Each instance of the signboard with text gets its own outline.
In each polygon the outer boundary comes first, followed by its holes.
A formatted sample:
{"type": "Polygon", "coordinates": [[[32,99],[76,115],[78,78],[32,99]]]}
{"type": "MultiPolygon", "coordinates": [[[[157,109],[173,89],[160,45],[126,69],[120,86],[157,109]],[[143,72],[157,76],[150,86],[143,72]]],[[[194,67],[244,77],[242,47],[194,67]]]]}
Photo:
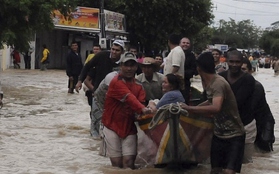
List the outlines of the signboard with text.
{"type": "Polygon", "coordinates": [[[99,9],[95,8],[82,7],[78,7],[69,15],[72,17],[65,17],[57,10],[54,11],[54,15],[53,20],[55,26],[60,26],[72,28],[80,28],[95,29],[99,29],[99,9]]]}
{"type": "Polygon", "coordinates": [[[125,15],[118,13],[107,10],[104,10],[105,16],[105,30],[108,31],[121,31],[125,32],[126,31],[125,22],[125,15]]]}

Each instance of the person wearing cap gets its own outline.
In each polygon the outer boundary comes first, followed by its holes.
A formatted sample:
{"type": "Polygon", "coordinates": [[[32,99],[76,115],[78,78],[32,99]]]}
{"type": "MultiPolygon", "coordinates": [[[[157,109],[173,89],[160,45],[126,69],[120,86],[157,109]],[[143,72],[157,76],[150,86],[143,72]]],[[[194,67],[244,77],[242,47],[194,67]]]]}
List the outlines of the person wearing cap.
{"type": "Polygon", "coordinates": [[[104,108],[104,112],[102,116],[103,132],[105,145],[107,154],[110,158],[112,166],[123,168],[128,168],[135,169],[134,163],[136,158],[137,152],[137,129],[135,123],[135,114],[146,114],[151,113],[151,110],[143,105],[145,98],[145,92],[141,84],[135,80],[135,75],[137,68],[137,61],[135,55],[132,53],[125,53],[120,62],[120,70],[119,74],[114,77],[111,81],[109,85],[105,100],[104,108]]]}
{"type": "Polygon", "coordinates": [[[213,117],[214,129],[214,133],[212,138],[211,147],[211,153],[210,157],[211,167],[211,173],[233,174],[237,172],[240,173],[241,169],[243,156],[244,152],[245,136],[245,132],[244,127],[238,112],[237,102],[233,92],[228,82],[222,77],[216,74],[215,69],[215,65],[213,56],[211,52],[205,52],[200,55],[197,60],[197,70],[200,75],[202,80],[202,84],[205,88],[208,100],[197,106],[190,106],[184,103],[180,103],[181,108],[186,110],[190,113],[202,114],[209,117],[213,117]]]}
{"type": "Polygon", "coordinates": [[[143,73],[142,73],[136,77],[137,80],[141,82],[143,86],[146,93],[146,104],[148,104],[148,101],[151,100],[157,99],[161,99],[162,95],[163,95],[162,88],[162,84],[164,77],[164,75],[160,73],[157,72],[160,67],[159,66],[159,65],[153,58],[149,57],[145,57],[140,65],[141,68],[143,73]]]}
{"type": "MultiPolygon", "coordinates": [[[[82,69],[82,70],[79,76],[79,80],[75,87],[75,89],[77,92],[81,89],[82,85],[82,83],[86,78],[88,75],[94,78],[93,84],[92,85],[91,84],[89,89],[94,93],[95,89],[97,89],[102,80],[106,77],[106,75],[113,71],[115,71],[119,70],[119,61],[121,56],[124,52],[124,47],[125,49],[124,42],[121,40],[115,40],[112,46],[110,51],[102,51],[95,55],[94,58],[87,62],[82,69]]],[[[91,114],[94,112],[90,112],[91,124],[90,133],[93,138],[99,138],[98,127],[95,126],[97,120],[96,120],[94,115],[91,114]]],[[[92,108],[93,104],[91,104],[92,108]]]]}
{"type": "Polygon", "coordinates": [[[95,55],[94,58],[85,64],[80,74],[78,83],[76,85],[75,89],[77,92],[81,89],[82,85],[82,83],[86,78],[89,72],[95,67],[96,71],[94,82],[94,89],[95,89],[99,86],[100,82],[104,79],[106,75],[114,70],[117,70],[119,66],[119,61],[121,56],[124,52],[125,46],[123,41],[121,40],[115,40],[113,43],[110,51],[102,51],[95,55]]]}

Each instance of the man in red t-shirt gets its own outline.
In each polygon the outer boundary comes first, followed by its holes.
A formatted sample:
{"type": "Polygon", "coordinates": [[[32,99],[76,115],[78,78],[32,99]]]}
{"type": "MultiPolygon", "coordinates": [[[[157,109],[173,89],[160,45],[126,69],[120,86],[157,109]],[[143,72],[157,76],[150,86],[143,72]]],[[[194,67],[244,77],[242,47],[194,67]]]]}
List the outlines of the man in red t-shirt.
{"type": "Polygon", "coordinates": [[[137,131],[135,123],[134,125],[135,118],[135,114],[146,114],[151,112],[150,109],[146,108],[143,104],[145,100],[145,92],[141,84],[137,83],[135,80],[135,73],[137,69],[137,61],[135,55],[132,53],[125,53],[120,62],[121,69],[118,75],[112,79],[109,86],[105,101],[104,108],[104,112],[102,118],[102,122],[104,126],[103,132],[104,136],[104,140],[106,145],[106,151],[111,160],[112,166],[123,168],[129,168],[133,169],[135,168],[134,164],[137,153],[137,131]]]}

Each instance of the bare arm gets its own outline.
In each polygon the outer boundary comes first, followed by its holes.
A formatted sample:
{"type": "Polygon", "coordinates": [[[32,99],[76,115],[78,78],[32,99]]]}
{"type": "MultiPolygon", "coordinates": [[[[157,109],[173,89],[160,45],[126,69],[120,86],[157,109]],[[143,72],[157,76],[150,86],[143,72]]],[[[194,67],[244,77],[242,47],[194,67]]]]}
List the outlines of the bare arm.
{"type": "Polygon", "coordinates": [[[172,73],[175,74],[179,71],[180,67],[176,66],[173,66],[173,68],[172,73]]]}
{"type": "Polygon", "coordinates": [[[85,80],[84,79],[84,84],[87,86],[90,91],[93,91],[94,90],[94,86],[92,84],[92,80],[90,76],[87,76],[85,80]]]}
{"type": "Polygon", "coordinates": [[[204,105],[200,106],[202,105],[196,106],[191,106],[187,105],[184,103],[180,103],[181,107],[189,112],[201,114],[215,114],[219,112],[220,112],[223,101],[223,97],[217,97],[213,98],[212,104],[203,106],[204,105]]]}

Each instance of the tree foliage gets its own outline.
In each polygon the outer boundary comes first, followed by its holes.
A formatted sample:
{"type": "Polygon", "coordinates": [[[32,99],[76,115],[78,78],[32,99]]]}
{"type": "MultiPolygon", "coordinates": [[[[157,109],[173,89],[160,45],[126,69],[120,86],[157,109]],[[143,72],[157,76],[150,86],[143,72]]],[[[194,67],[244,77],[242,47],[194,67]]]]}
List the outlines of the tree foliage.
{"type": "Polygon", "coordinates": [[[51,16],[53,10],[57,9],[66,16],[69,13],[70,9],[76,7],[76,0],[19,0],[2,0],[0,7],[0,47],[4,44],[11,45],[15,46],[18,50],[24,51],[29,48],[29,44],[30,38],[34,35],[36,31],[52,29],[54,27],[51,16]]]}
{"type": "Polygon", "coordinates": [[[212,5],[210,0],[198,0],[200,1],[192,0],[178,0],[174,1],[160,0],[107,0],[105,5],[108,5],[104,8],[114,11],[122,13],[126,15],[127,28],[130,35],[131,44],[136,45],[139,43],[144,46],[145,49],[166,49],[168,35],[172,33],[178,33],[184,36],[192,38],[198,35],[201,30],[205,27],[209,25],[211,20],[213,16],[211,12],[211,5],[212,5]]]}
{"type": "Polygon", "coordinates": [[[264,31],[264,32],[261,38],[260,39],[259,44],[260,42],[260,47],[268,54],[274,55],[275,56],[279,56],[279,29],[274,29],[276,30],[267,31],[269,30],[264,31]]]}
{"type": "Polygon", "coordinates": [[[219,26],[217,27],[213,27],[212,45],[213,44],[226,44],[230,46],[228,47],[247,48],[253,48],[258,47],[259,39],[262,31],[261,31],[260,27],[255,26],[251,20],[244,20],[237,22],[235,20],[231,19],[229,21],[221,20],[219,22],[219,26]]]}

